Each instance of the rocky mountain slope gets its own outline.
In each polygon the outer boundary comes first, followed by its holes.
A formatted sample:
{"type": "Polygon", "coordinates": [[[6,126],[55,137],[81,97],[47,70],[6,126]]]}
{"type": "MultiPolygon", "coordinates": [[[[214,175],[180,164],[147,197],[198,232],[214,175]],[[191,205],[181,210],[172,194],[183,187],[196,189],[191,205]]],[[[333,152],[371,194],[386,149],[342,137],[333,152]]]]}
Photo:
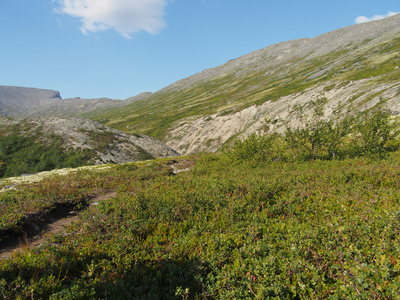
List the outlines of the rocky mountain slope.
{"type": "Polygon", "coordinates": [[[387,100],[389,108],[394,111],[400,110],[400,14],[382,20],[345,27],[313,38],[305,38],[276,44],[235,59],[215,68],[209,69],[179,81],[153,94],[144,101],[138,101],[127,106],[91,117],[112,127],[127,131],[149,134],[164,141],[168,145],[184,153],[204,151],[214,151],[231,138],[237,136],[244,137],[253,132],[262,130],[264,118],[283,118],[287,115],[288,107],[296,103],[324,97],[328,100],[328,110],[338,102],[345,103],[355,110],[363,110],[373,105],[380,99],[387,100]]]}
{"type": "Polygon", "coordinates": [[[41,106],[58,103],[61,99],[60,93],[58,91],[41,89],[20,87],[8,86],[0,86],[0,116],[7,117],[11,117],[20,115],[29,111],[37,108],[41,106]]]}
{"type": "Polygon", "coordinates": [[[113,163],[122,163],[146,159],[178,155],[179,153],[155,139],[144,135],[134,135],[119,131],[93,121],[87,119],[73,118],[39,117],[41,118],[28,118],[24,119],[18,118],[0,118],[0,137],[15,133],[28,137],[31,136],[37,136],[49,143],[53,143],[58,138],[62,138],[62,147],[67,151],[68,149],[81,150],[89,149],[93,154],[94,164],[113,163]]]}

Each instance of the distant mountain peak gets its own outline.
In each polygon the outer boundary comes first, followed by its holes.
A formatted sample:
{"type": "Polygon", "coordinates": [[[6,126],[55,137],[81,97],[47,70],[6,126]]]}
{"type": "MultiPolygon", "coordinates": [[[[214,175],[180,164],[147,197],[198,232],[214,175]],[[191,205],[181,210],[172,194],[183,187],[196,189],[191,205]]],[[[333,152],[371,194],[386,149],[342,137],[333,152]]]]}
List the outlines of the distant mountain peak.
{"type": "Polygon", "coordinates": [[[0,116],[13,117],[30,111],[39,107],[58,102],[62,99],[59,91],[54,90],[33,88],[12,86],[0,86],[0,116]]]}

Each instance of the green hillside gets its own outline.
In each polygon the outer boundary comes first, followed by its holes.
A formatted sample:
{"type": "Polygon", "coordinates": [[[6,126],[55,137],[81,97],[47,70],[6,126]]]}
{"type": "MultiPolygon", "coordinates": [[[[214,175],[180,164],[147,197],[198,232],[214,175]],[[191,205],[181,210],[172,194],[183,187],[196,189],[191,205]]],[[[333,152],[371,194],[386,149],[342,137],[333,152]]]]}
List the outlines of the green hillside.
{"type": "Polygon", "coordinates": [[[124,163],[168,156],[175,156],[179,153],[152,138],[141,135],[131,135],[124,132],[115,130],[87,119],[70,118],[42,117],[40,118],[0,118],[0,178],[28,174],[62,168],[111,163],[124,163]]]}
{"type": "MultiPolygon", "coordinates": [[[[287,42],[276,45],[284,50],[288,42],[293,51],[283,58],[281,63],[275,55],[277,51],[271,46],[229,62],[223,65],[189,77],[155,93],[145,100],[136,102],[122,108],[95,114],[91,113],[86,116],[121,130],[148,134],[166,142],[166,133],[177,125],[178,121],[183,121],[190,117],[206,116],[214,114],[230,115],[252,105],[260,105],[266,102],[276,101],[285,96],[297,94],[324,84],[327,91],[344,87],[350,84],[360,83],[359,95],[354,95],[354,100],[367,92],[361,86],[366,80],[368,86],[385,83],[391,84],[399,82],[400,76],[400,33],[366,38],[361,41],[351,42],[341,47],[333,47],[333,50],[318,54],[317,47],[323,45],[329,37],[302,40],[287,42]],[[295,48],[303,49],[296,53],[295,48]]],[[[349,33],[339,31],[338,42],[343,36],[347,37],[349,33]]],[[[370,95],[371,99],[377,95],[381,90],[370,95]]],[[[355,32],[358,28],[349,27],[355,32]]]]}

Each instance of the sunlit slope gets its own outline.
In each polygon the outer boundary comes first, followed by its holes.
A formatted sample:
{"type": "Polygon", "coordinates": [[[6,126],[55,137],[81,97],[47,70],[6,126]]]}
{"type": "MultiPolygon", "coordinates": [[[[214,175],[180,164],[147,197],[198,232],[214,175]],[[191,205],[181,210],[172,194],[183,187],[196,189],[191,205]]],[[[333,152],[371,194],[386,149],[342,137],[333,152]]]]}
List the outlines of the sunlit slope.
{"type": "MultiPolygon", "coordinates": [[[[87,116],[120,130],[150,135],[161,140],[183,152],[197,152],[201,149],[213,150],[230,137],[249,128],[260,119],[281,113],[292,103],[309,100],[313,97],[325,97],[329,100],[351,103],[357,109],[374,102],[377,97],[386,97],[393,106],[397,95],[393,91],[399,83],[400,75],[400,15],[383,20],[355,25],[330,32],[314,38],[307,38],[276,44],[235,59],[215,68],[209,69],[177,82],[157,92],[145,99],[117,109],[87,114],[87,116]],[[224,128],[224,123],[220,118],[228,116],[234,119],[242,112],[253,106],[256,112],[250,116],[253,120],[244,120],[242,125],[228,133],[224,128]],[[200,127],[208,126],[206,122],[219,117],[221,122],[212,123],[213,128],[221,126],[221,132],[225,132],[223,137],[219,135],[219,141],[213,142],[201,132],[194,134],[200,127]],[[186,130],[179,131],[178,128],[189,124],[186,130]],[[275,108],[260,109],[267,104],[275,108]],[[303,98],[298,96],[304,94],[303,98]]],[[[212,140],[218,140],[218,136],[212,140]]]]}

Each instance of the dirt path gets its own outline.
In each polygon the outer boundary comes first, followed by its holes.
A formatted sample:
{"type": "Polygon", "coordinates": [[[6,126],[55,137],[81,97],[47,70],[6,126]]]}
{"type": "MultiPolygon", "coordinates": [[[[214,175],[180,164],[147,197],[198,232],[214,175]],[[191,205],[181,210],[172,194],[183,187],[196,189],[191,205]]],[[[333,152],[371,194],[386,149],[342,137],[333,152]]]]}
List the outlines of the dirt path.
{"type": "MultiPolygon", "coordinates": [[[[79,212],[67,207],[60,206],[45,216],[27,224],[24,227],[23,233],[19,235],[2,241],[0,245],[0,259],[5,259],[10,257],[16,251],[39,246],[46,241],[49,235],[58,233],[63,230],[69,225],[79,220],[79,212]]],[[[90,205],[94,205],[101,201],[109,199],[116,196],[117,192],[113,191],[105,194],[99,195],[91,199],[90,205]]]]}

